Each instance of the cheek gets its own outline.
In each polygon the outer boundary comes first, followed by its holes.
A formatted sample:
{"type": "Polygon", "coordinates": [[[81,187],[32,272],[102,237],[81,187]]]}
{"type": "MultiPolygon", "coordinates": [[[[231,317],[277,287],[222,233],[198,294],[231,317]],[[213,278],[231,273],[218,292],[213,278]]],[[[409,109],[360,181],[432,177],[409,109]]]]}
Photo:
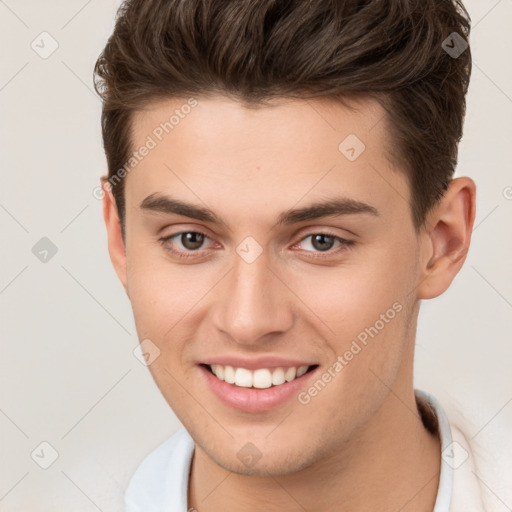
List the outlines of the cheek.
{"type": "Polygon", "coordinates": [[[409,292],[411,288],[411,276],[414,272],[414,263],[409,254],[387,254],[383,250],[373,262],[333,271],[329,275],[320,273],[301,280],[301,289],[297,294],[308,299],[307,303],[320,319],[315,325],[324,332],[329,354],[321,379],[325,378],[329,383],[324,386],[320,383],[304,390],[300,404],[307,403],[305,410],[314,411],[327,428],[340,429],[350,425],[355,426],[371,416],[384,398],[399,372],[407,346],[410,341],[408,328],[412,296],[409,292]],[[321,326],[328,325],[328,330],[321,326]]]}
{"type": "Polygon", "coordinates": [[[187,335],[183,330],[188,325],[187,320],[195,315],[197,310],[201,308],[201,301],[215,285],[219,278],[218,273],[206,265],[179,265],[171,263],[163,251],[148,247],[147,250],[127,251],[127,269],[129,293],[139,339],[149,338],[163,351],[179,352],[181,344],[185,344],[187,335]]]}
{"type": "Polygon", "coordinates": [[[397,302],[404,306],[413,299],[414,277],[414,261],[412,255],[405,252],[388,251],[384,250],[375,251],[371,258],[366,258],[362,261],[348,260],[347,265],[341,265],[337,268],[319,268],[290,277],[294,285],[294,290],[330,329],[342,339],[355,335],[364,328],[372,326],[377,320],[391,308],[389,315],[394,317],[393,306],[397,302]]]}
{"type": "Polygon", "coordinates": [[[391,381],[400,364],[409,339],[408,325],[410,318],[409,312],[414,298],[413,292],[415,269],[414,246],[402,247],[400,251],[396,251],[396,245],[373,247],[372,254],[358,262],[330,270],[322,269],[295,279],[297,296],[306,298],[306,303],[320,320],[315,323],[323,332],[330,349],[329,357],[333,363],[339,355],[343,358],[345,378],[337,380],[343,388],[366,387],[377,380],[371,370],[386,382],[391,381]]]}

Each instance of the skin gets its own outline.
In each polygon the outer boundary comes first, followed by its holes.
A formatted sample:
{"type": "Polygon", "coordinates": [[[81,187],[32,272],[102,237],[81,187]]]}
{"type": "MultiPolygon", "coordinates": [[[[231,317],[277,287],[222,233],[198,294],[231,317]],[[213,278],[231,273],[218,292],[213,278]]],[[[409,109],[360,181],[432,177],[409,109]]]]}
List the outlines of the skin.
{"type": "MultiPolygon", "coordinates": [[[[452,180],[443,200],[429,213],[425,227],[417,231],[412,222],[410,188],[404,173],[392,166],[385,153],[390,144],[384,110],[372,100],[359,100],[356,111],[328,100],[274,100],[271,106],[253,109],[219,96],[204,98],[126,177],[126,244],[122,239],[115,201],[107,186],[103,206],[111,260],[132,304],[139,340],[150,338],[161,352],[149,368],[162,394],[195,441],[188,496],[189,506],[203,512],[237,509],[247,510],[426,511],[433,509],[439,480],[440,442],[426,430],[417,411],[413,389],[413,363],[416,323],[420,302],[445,292],[465,261],[475,214],[475,183],[466,176],[452,180]],[[306,406],[293,399],[275,410],[255,414],[236,411],[221,403],[198,377],[197,363],[209,356],[232,354],[245,356],[274,355],[317,362],[325,372],[364,329],[372,325],[397,301],[403,308],[306,406]],[[276,224],[279,213],[339,195],[367,203],[378,209],[378,215],[360,213],[307,221],[284,227],[276,224]],[[225,221],[225,226],[139,208],[142,201],[155,192],[208,208],[225,221]],[[181,259],[169,252],[170,245],[179,251],[193,253],[179,236],[163,244],[160,237],[196,230],[208,236],[192,258],[181,259]],[[366,150],[352,163],[337,148],[351,132],[364,142],[366,150]],[[237,254],[236,247],[249,235],[262,247],[263,253],[250,265],[237,254]],[[334,239],[326,253],[313,244],[312,235],[326,232],[355,242],[342,250],[334,239]],[[250,441],[262,454],[256,465],[246,466],[236,455],[250,441]]],[[[154,103],[133,118],[133,148],[139,148],[153,130],[187,100],[178,98],[154,103]]]]}

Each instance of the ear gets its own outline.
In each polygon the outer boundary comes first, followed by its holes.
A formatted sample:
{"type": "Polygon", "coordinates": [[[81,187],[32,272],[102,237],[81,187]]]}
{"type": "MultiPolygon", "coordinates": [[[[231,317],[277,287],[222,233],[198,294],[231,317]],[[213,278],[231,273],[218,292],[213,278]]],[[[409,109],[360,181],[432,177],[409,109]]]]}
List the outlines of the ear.
{"type": "Polygon", "coordinates": [[[108,248],[110,257],[115,270],[124,288],[126,293],[128,293],[127,282],[127,273],[126,262],[125,245],[122,237],[120,221],[116,202],[112,192],[112,188],[106,177],[101,177],[101,184],[103,192],[103,212],[104,220],[106,225],[108,241],[108,248]]]}
{"type": "Polygon", "coordinates": [[[476,186],[472,179],[464,176],[451,181],[446,192],[438,205],[428,214],[421,238],[423,237],[420,276],[417,294],[419,299],[428,299],[436,297],[446,291],[465,261],[469,247],[475,215],[476,203],[476,186]]]}

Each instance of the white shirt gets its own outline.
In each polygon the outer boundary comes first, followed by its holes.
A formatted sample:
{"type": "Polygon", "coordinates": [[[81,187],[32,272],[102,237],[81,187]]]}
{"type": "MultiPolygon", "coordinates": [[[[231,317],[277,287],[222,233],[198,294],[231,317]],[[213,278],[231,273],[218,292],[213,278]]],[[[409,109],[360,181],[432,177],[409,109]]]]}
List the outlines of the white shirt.
{"type": "MultiPolygon", "coordinates": [[[[140,464],[132,477],[125,493],[125,512],[187,512],[188,481],[190,466],[194,450],[194,442],[185,428],[181,428],[149,454],[140,464]]],[[[482,512],[486,510],[483,505],[480,485],[475,475],[473,455],[466,439],[460,430],[449,423],[445,413],[438,401],[429,393],[419,390],[414,390],[418,404],[433,412],[434,429],[438,430],[441,443],[441,463],[439,487],[433,512],[482,512]]]]}

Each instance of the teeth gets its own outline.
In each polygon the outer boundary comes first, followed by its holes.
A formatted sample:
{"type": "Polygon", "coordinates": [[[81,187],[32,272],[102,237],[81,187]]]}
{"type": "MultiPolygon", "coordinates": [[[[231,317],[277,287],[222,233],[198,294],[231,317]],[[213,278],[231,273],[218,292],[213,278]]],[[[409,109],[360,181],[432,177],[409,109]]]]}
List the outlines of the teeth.
{"type": "Polygon", "coordinates": [[[253,381],[252,371],[242,368],[237,368],[235,374],[235,384],[240,387],[252,387],[253,381]]]}
{"type": "Polygon", "coordinates": [[[213,370],[215,374],[220,378],[218,379],[224,380],[224,367],[221,365],[212,365],[215,366],[215,370],[213,370]]]}
{"type": "Polygon", "coordinates": [[[272,387],[272,376],[270,370],[266,369],[257,369],[252,375],[253,387],[262,389],[272,387]]]}
{"type": "Polygon", "coordinates": [[[234,368],[231,366],[216,365],[210,365],[211,370],[219,379],[231,384],[241,387],[263,389],[282,384],[286,382],[290,382],[306,373],[310,366],[306,366],[283,368],[276,368],[272,370],[264,368],[253,371],[243,368],[234,368]]]}
{"type": "Polygon", "coordinates": [[[291,367],[287,369],[285,373],[285,379],[288,383],[289,382],[295,379],[297,370],[295,367],[291,367]]]}
{"type": "Polygon", "coordinates": [[[297,378],[303,375],[307,372],[308,368],[308,366],[302,366],[297,369],[296,376],[297,378]]]}
{"type": "Polygon", "coordinates": [[[272,384],[275,385],[279,385],[284,383],[285,381],[285,374],[283,368],[276,368],[272,373],[272,384]]]}
{"type": "MultiPolygon", "coordinates": [[[[224,369],[224,378],[225,382],[232,384],[236,383],[235,382],[235,370],[230,366],[225,366],[224,369]]],[[[218,376],[221,380],[220,373],[217,373],[213,372],[218,376]]],[[[216,367],[221,366],[219,365],[215,365],[216,367]]]]}

